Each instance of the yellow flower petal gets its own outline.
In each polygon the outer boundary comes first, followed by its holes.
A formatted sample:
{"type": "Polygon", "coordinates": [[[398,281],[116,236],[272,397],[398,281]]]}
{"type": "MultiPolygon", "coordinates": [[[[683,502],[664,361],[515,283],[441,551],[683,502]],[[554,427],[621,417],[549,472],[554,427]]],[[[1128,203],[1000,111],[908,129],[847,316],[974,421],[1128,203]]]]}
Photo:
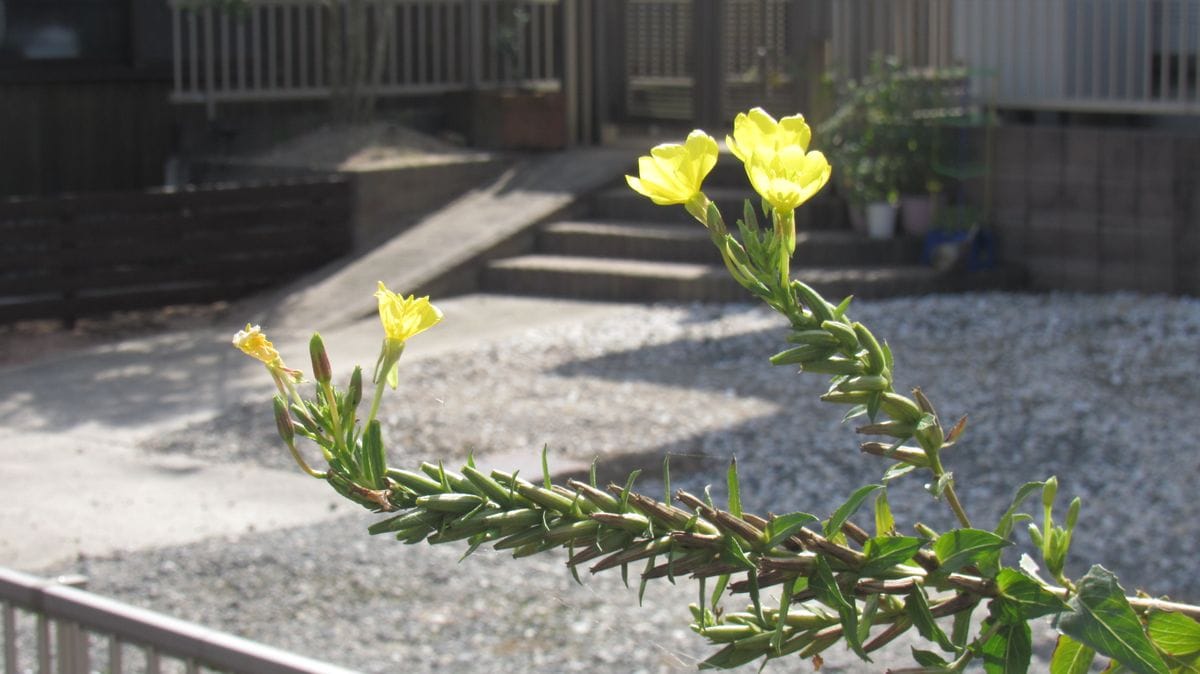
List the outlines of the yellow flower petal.
{"type": "Polygon", "coordinates": [[[627,175],[626,180],[630,187],[659,205],[685,204],[700,194],[703,181],[716,165],[718,153],[717,143],[712,137],[702,131],[697,130],[690,133],[684,144],[665,144],[654,147],[648,156],[640,157],[638,163],[639,175],[635,177],[627,175]]]}
{"type": "Polygon", "coordinates": [[[811,139],[811,131],[802,115],[791,115],[776,121],[771,115],[761,108],[755,108],[745,113],[740,113],[735,117],[733,134],[726,137],[727,145],[732,153],[744,163],[748,162],[751,156],[773,154],[786,147],[798,147],[802,150],[806,150],[811,139]]]}
{"type": "Polygon", "coordinates": [[[417,298],[411,295],[406,298],[390,291],[381,280],[375,295],[378,301],[379,314],[388,340],[403,342],[435,325],[443,319],[443,313],[430,302],[428,296],[417,298]]]}
{"type": "Polygon", "coordinates": [[[778,211],[791,211],[815,195],[828,181],[831,170],[827,160],[822,153],[815,151],[804,153],[796,146],[773,155],[753,155],[747,166],[747,174],[754,189],[778,211]]]}
{"type": "Polygon", "coordinates": [[[278,364],[280,360],[280,356],[278,352],[262,331],[260,326],[247,324],[244,330],[237,332],[232,339],[232,344],[246,354],[268,365],[278,364]]]}

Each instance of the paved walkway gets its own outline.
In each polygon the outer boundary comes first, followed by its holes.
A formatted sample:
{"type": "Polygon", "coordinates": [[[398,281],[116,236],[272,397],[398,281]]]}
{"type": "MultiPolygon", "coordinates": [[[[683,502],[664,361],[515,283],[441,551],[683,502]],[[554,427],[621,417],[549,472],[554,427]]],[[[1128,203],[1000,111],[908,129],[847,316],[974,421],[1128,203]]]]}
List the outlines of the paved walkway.
{"type": "MultiPolygon", "coordinates": [[[[354,364],[371,365],[382,337],[372,294],[380,278],[398,292],[437,286],[452,271],[534,222],[568,206],[575,196],[614,179],[632,160],[629,151],[585,149],[552,155],[518,165],[497,183],[463,197],[377,250],[341,268],[235,306],[233,322],[220,328],[161,333],[0,370],[0,565],[30,571],[79,555],[99,555],[236,534],[255,528],[293,526],[339,515],[350,508],[322,484],[295,471],[279,471],[246,464],[213,465],[187,458],[147,454],[136,447],[147,438],[214,417],[244,401],[262,400],[265,415],[274,389],[260,365],[229,347],[230,336],[247,320],[261,323],[287,360],[308,369],[307,340],[314,328],[324,334],[336,370],[345,377],[354,364]]],[[[550,324],[576,321],[621,310],[624,305],[476,295],[436,301],[447,317],[441,327],[413,341],[404,358],[426,357],[550,324]]]]}

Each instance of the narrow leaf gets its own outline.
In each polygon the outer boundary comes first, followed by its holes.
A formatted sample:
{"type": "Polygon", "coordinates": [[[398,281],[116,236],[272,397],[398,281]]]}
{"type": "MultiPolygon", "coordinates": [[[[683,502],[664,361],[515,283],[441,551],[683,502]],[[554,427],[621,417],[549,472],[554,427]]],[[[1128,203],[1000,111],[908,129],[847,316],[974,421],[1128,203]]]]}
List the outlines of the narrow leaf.
{"type": "Polygon", "coordinates": [[[877,536],[883,536],[895,533],[896,529],[895,522],[887,496],[887,491],[886,487],[879,491],[875,498],[874,507],[875,530],[877,536]]]}
{"type": "Polygon", "coordinates": [[[1111,657],[1138,674],[1167,674],[1169,670],[1143,630],[1140,620],[1127,601],[1116,576],[1099,565],[1095,565],[1078,583],[1078,593],[1070,602],[1072,611],[1061,616],[1058,623],[1059,631],[1105,655],[1111,657]]]}
{"type": "Polygon", "coordinates": [[[541,464],[543,476],[543,487],[549,491],[552,487],[551,475],[550,473],[548,463],[548,445],[544,444],[541,453],[541,464]]]}
{"type": "Polygon", "coordinates": [[[1065,635],[1059,635],[1050,663],[1050,674],[1086,674],[1090,669],[1095,656],[1094,650],[1077,642],[1065,635]]]}
{"type": "Polygon", "coordinates": [[[816,567],[809,578],[810,586],[813,590],[818,600],[838,612],[843,629],[843,636],[849,647],[865,661],[872,662],[866,654],[858,637],[858,616],[856,607],[845,598],[827,561],[823,556],[817,556],[816,561],[816,567]]]}
{"type": "Polygon", "coordinates": [[[998,524],[994,531],[998,535],[1004,538],[1008,538],[1012,531],[1015,523],[1014,518],[1022,504],[1029,496],[1043,488],[1045,482],[1027,482],[1018,488],[1012,501],[1009,507],[1000,519],[998,524]]]}
{"type": "Polygon", "coordinates": [[[935,671],[943,670],[948,671],[947,667],[949,663],[946,659],[934,652],[926,650],[922,650],[912,647],[911,650],[913,658],[920,666],[927,668],[931,668],[935,671]]]}
{"type": "Polygon", "coordinates": [[[905,463],[897,463],[890,467],[885,473],[882,478],[883,482],[887,483],[910,473],[916,469],[916,465],[905,463]]]}
{"type": "Polygon", "coordinates": [[[905,611],[918,631],[922,638],[935,643],[945,651],[950,652],[956,652],[955,645],[936,622],[930,610],[922,588],[916,587],[906,595],[905,611]]]}
{"type": "Polygon", "coordinates": [[[855,490],[846,502],[841,505],[831,517],[824,527],[824,534],[828,537],[839,533],[843,524],[858,510],[869,495],[876,490],[883,489],[882,485],[876,484],[869,484],[855,490]]]}
{"type": "Polygon", "coordinates": [[[772,650],[778,654],[781,650],[786,628],[788,612],[790,607],[792,583],[785,582],[782,586],[782,591],[777,622],[771,641],[772,650]]]}
{"type": "Polygon", "coordinates": [[[817,517],[808,513],[795,512],[776,517],[769,521],[765,530],[767,541],[765,548],[769,549],[775,547],[788,538],[805,525],[819,520],[817,517]]]}
{"type": "Polygon", "coordinates": [[[727,479],[729,506],[729,511],[736,517],[741,517],[742,513],[739,482],[737,470],[736,458],[731,459],[727,475],[727,479]]]}

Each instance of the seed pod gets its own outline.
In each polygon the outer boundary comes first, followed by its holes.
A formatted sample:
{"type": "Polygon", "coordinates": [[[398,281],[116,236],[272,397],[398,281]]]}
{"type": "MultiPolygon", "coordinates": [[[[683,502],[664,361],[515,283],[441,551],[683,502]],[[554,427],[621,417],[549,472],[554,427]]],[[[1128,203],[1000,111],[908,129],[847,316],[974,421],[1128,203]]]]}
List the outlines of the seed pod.
{"type": "Polygon", "coordinates": [[[842,404],[866,404],[872,395],[872,392],[866,391],[832,391],[820,396],[821,401],[842,404]]]}
{"type": "Polygon", "coordinates": [[[546,530],[539,524],[528,529],[510,535],[496,542],[493,547],[498,550],[511,549],[517,548],[532,542],[540,542],[546,530]]]}
{"type": "Polygon", "coordinates": [[[916,422],[922,418],[923,413],[919,406],[911,400],[901,395],[889,391],[882,394],[880,400],[880,407],[890,417],[896,420],[916,422]]]}
{"type": "Polygon", "coordinates": [[[798,280],[793,280],[791,286],[801,303],[811,311],[815,320],[820,324],[834,319],[832,308],[819,293],[803,282],[798,280]]]}
{"type": "Polygon", "coordinates": [[[793,331],[787,338],[787,341],[795,344],[828,347],[835,347],[839,346],[839,341],[837,337],[824,329],[812,329],[808,330],[793,331]]]}
{"type": "Polygon", "coordinates": [[[824,346],[804,344],[784,350],[770,357],[771,364],[775,366],[800,364],[809,361],[826,359],[837,352],[836,346],[824,346]]]}
{"type": "Polygon", "coordinates": [[[382,438],[381,426],[378,420],[374,419],[367,426],[361,439],[363,451],[364,464],[363,466],[364,476],[369,486],[377,489],[383,486],[383,477],[386,472],[386,452],[382,438]]]}
{"type": "Polygon", "coordinates": [[[416,506],[437,512],[454,513],[466,513],[481,505],[484,501],[481,497],[469,494],[462,494],[445,493],[417,497],[416,506]]]}
{"type": "Polygon", "coordinates": [[[425,476],[415,472],[401,469],[387,469],[386,472],[387,477],[415,492],[421,495],[439,494],[445,492],[441,484],[425,476]]]}
{"type": "Polygon", "coordinates": [[[877,375],[862,375],[851,377],[837,386],[838,390],[845,391],[867,391],[871,392],[880,391],[887,391],[890,387],[890,383],[885,376],[877,375]]]}
{"type": "Polygon", "coordinates": [[[444,518],[443,514],[430,512],[423,509],[414,508],[393,517],[374,523],[368,527],[368,532],[372,535],[395,532],[419,526],[437,527],[441,525],[444,518]]]}
{"type": "Polygon", "coordinates": [[[839,356],[832,356],[823,360],[813,360],[801,363],[801,372],[835,375],[848,375],[852,376],[864,374],[865,369],[862,363],[857,359],[852,359],[839,356]]]}
{"type": "Polygon", "coordinates": [[[696,630],[698,634],[706,638],[713,643],[728,643],[754,636],[763,632],[762,630],[746,624],[722,624],[696,630]]]}
{"type": "Polygon", "coordinates": [[[503,506],[526,505],[531,505],[531,502],[489,476],[470,466],[464,466],[462,470],[464,475],[476,488],[475,492],[503,506]]]}
{"type": "Polygon", "coordinates": [[[649,519],[641,514],[633,513],[626,513],[622,514],[603,512],[598,512],[590,515],[593,520],[597,521],[606,526],[618,528],[635,533],[641,533],[645,532],[649,525],[649,519]]]}
{"type": "Polygon", "coordinates": [[[571,512],[574,500],[556,492],[532,485],[523,481],[519,481],[514,484],[517,492],[537,504],[560,513],[566,514],[571,512]]]}
{"type": "Polygon", "coordinates": [[[485,496],[479,488],[471,481],[467,479],[462,475],[451,470],[423,461],[420,467],[423,472],[433,480],[440,482],[443,474],[454,492],[474,494],[480,496],[485,496]]]}
{"type": "Polygon", "coordinates": [[[912,437],[915,431],[915,424],[908,422],[902,422],[893,420],[889,421],[865,425],[855,430],[860,434],[869,435],[885,435],[897,438],[907,438],[912,437]]]}
{"type": "Polygon", "coordinates": [[[944,432],[938,419],[933,415],[926,413],[916,425],[914,434],[918,442],[925,451],[931,455],[933,455],[941,449],[944,443],[944,432]]]}
{"type": "Polygon", "coordinates": [[[571,540],[587,538],[593,536],[600,526],[599,522],[592,520],[581,520],[554,526],[545,532],[544,538],[545,542],[561,545],[571,540]]]}
{"type": "Polygon", "coordinates": [[[845,351],[851,354],[857,353],[861,347],[860,346],[858,337],[855,331],[851,326],[836,320],[826,320],[821,323],[821,328],[829,333],[845,351]]]}
{"type": "Polygon", "coordinates": [[[512,510],[506,510],[485,515],[481,519],[490,528],[496,528],[504,535],[508,535],[517,531],[524,530],[531,526],[540,524],[543,516],[543,511],[530,508],[519,508],[512,510]]]}
{"type": "Polygon", "coordinates": [[[853,326],[855,332],[861,345],[867,350],[868,360],[868,371],[872,374],[883,374],[887,368],[886,358],[882,349],[878,342],[868,329],[860,323],[855,322],[853,326]]]}

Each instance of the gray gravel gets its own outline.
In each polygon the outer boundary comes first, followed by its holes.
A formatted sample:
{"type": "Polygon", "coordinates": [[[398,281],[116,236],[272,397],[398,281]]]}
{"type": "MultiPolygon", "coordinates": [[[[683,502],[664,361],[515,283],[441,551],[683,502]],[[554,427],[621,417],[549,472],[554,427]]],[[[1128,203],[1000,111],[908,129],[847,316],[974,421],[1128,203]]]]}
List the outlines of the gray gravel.
{"type": "MultiPolygon", "coordinates": [[[[1068,572],[1078,575],[1097,562],[1118,573],[1127,589],[1199,601],[1200,510],[1194,497],[1200,457],[1195,439],[1200,435],[1200,300],[1134,296],[971,294],[854,303],[851,314],[893,345],[900,385],[921,385],[946,419],[970,413],[969,431],[948,459],[966,506],[980,523],[992,523],[1020,483],[1058,474],[1062,496],[1081,495],[1085,505],[1068,572]]],[[[632,309],[618,320],[541,330],[474,351],[402,363],[401,393],[386,400],[381,413],[397,466],[443,457],[454,464],[471,451],[483,459],[535,454],[545,442],[555,459],[602,457],[656,467],[666,451],[684,458],[713,457],[704,470],[672,475],[673,486],[699,490],[709,481],[722,499],[723,463],[736,454],[747,508],[762,511],[804,510],[825,516],[857,485],[878,480],[886,465],[856,452],[857,439],[838,407],[818,402],[825,381],[768,365],[764,358],[781,347],[784,334],[779,318],[751,305],[662,305],[632,309]]],[[[504,672],[511,671],[666,672],[691,670],[711,650],[687,629],[691,585],[651,587],[642,608],[613,573],[573,583],[558,554],[517,561],[485,550],[458,564],[460,547],[406,546],[366,536],[369,513],[324,524],[102,559],[89,559],[47,572],[82,572],[98,592],[368,672],[504,672]]],[[[286,466],[266,401],[146,444],[146,450],[286,466]]],[[[944,507],[931,502],[916,478],[903,478],[889,494],[900,525],[950,526],[944,507]]],[[[875,671],[834,648],[823,671],[875,671]]],[[[769,672],[810,669],[791,659],[768,667],[769,672]]],[[[1039,628],[1039,652],[1044,656],[1053,638],[1039,628]]],[[[659,495],[661,483],[649,479],[638,486],[659,495]]],[[[891,649],[904,663],[907,644],[891,649]]]]}

